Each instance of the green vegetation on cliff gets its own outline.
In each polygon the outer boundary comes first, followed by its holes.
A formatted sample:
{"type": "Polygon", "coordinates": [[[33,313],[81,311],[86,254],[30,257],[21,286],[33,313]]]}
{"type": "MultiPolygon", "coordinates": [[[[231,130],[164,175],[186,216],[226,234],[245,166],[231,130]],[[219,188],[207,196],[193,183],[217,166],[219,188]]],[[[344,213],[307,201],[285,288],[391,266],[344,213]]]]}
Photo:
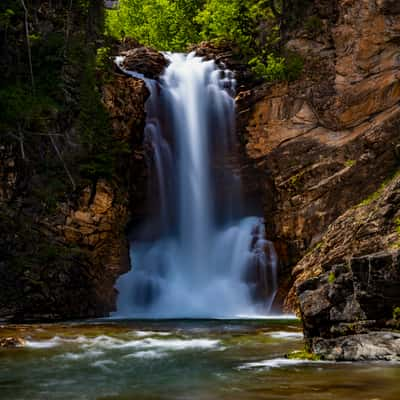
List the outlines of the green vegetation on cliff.
{"type": "Polygon", "coordinates": [[[16,306],[18,297],[26,299],[26,304],[34,303],[30,294],[38,292],[51,293],[45,284],[54,283],[57,277],[77,266],[85,257],[81,249],[66,244],[54,228],[63,223],[62,207],[74,201],[82,188],[89,186],[94,187],[99,178],[108,178],[114,172],[118,150],[113,140],[107,113],[102,105],[99,87],[102,82],[106,65],[99,63],[98,48],[107,45],[103,36],[104,26],[104,4],[102,0],[40,2],[31,0],[1,0],[0,5],[0,128],[0,224],[2,228],[0,234],[0,307],[3,311],[16,306]],[[24,291],[21,295],[20,286],[24,291]]]}
{"type": "Polygon", "coordinates": [[[134,38],[143,44],[165,51],[185,51],[189,45],[197,43],[202,40],[209,41],[230,41],[236,50],[237,56],[248,63],[256,76],[269,80],[289,80],[296,79],[301,72],[303,67],[301,59],[293,55],[282,55],[280,49],[281,37],[281,30],[284,25],[283,15],[296,4],[301,1],[259,0],[139,0],[120,0],[119,10],[108,10],[107,15],[106,28],[108,33],[118,38],[128,36],[134,38]]]}
{"type": "Polygon", "coordinates": [[[3,142],[19,148],[22,160],[30,166],[31,173],[43,176],[42,170],[58,170],[58,178],[64,176],[72,189],[76,188],[81,178],[95,180],[99,177],[109,177],[114,167],[114,147],[106,112],[102,106],[99,85],[108,61],[100,57],[102,63],[98,63],[98,48],[104,41],[104,14],[103,1],[95,0],[66,3],[62,2],[47,3],[39,6],[33,1],[5,0],[0,5],[0,107],[4,112],[0,121],[0,129],[3,142]]]}

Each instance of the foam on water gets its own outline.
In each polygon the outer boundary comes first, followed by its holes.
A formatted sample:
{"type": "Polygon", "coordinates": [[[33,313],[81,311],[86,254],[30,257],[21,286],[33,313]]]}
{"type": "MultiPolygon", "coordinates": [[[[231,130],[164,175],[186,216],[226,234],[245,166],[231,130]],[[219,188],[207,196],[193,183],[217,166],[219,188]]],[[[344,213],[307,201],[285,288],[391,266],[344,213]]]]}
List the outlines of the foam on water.
{"type": "Polygon", "coordinates": [[[168,354],[166,353],[161,351],[151,350],[147,350],[143,351],[140,351],[133,353],[125,355],[124,358],[129,358],[148,359],[159,359],[164,357],[168,354]]]}
{"type": "Polygon", "coordinates": [[[294,332],[280,331],[276,331],[278,332],[268,333],[266,334],[269,335],[273,338],[280,339],[301,339],[304,337],[302,333],[300,332],[294,332]]]}
{"type": "Polygon", "coordinates": [[[278,358],[266,360],[255,362],[245,363],[238,367],[239,370],[252,369],[269,369],[276,368],[293,366],[302,364],[311,363],[312,361],[296,359],[278,358]]]}
{"type": "Polygon", "coordinates": [[[219,347],[221,341],[217,340],[204,338],[182,339],[176,338],[166,339],[146,337],[139,339],[132,340],[115,338],[107,335],[101,335],[93,338],[79,337],[74,339],[55,337],[49,340],[36,341],[30,340],[26,342],[27,346],[33,349],[47,349],[68,344],[76,344],[78,349],[83,350],[83,353],[74,353],[68,352],[58,357],[63,357],[70,360],[74,360],[86,357],[95,357],[103,355],[104,351],[115,350],[133,349],[144,350],[180,351],[185,350],[200,350],[215,349],[219,347]]]}
{"type": "Polygon", "coordinates": [[[133,332],[134,336],[140,337],[159,336],[170,336],[171,334],[170,332],[146,331],[135,331],[133,332]]]}

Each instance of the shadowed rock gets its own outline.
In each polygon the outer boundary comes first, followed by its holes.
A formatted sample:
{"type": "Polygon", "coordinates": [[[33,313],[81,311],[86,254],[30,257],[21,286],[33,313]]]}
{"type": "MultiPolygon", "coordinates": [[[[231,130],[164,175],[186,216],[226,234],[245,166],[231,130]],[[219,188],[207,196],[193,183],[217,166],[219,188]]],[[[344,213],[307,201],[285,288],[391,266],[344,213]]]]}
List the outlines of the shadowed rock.
{"type": "Polygon", "coordinates": [[[161,53],[152,49],[145,47],[139,47],[127,51],[122,53],[126,58],[123,63],[123,67],[128,70],[137,72],[143,74],[146,78],[156,79],[163,73],[164,69],[168,66],[169,62],[161,53]]]}

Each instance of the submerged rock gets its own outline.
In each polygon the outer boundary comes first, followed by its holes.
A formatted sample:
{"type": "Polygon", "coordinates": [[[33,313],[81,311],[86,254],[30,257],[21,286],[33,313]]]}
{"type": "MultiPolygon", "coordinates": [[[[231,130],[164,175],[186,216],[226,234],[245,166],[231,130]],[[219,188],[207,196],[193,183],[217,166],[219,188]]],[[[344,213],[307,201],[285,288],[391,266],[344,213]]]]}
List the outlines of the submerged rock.
{"type": "Polygon", "coordinates": [[[7,337],[5,338],[0,338],[0,348],[10,348],[21,347],[25,346],[25,340],[21,338],[17,337],[7,337]]]}

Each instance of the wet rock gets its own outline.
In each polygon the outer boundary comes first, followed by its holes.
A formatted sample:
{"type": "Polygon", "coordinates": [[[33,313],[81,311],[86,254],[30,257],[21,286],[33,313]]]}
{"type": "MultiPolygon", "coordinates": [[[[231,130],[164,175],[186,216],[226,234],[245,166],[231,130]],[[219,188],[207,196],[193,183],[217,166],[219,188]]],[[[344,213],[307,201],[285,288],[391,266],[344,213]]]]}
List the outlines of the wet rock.
{"type": "Polygon", "coordinates": [[[333,339],[316,338],[312,340],[311,349],[325,360],[346,361],[377,361],[381,360],[390,361],[400,361],[400,333],[385,331],[381,332],[372,332],[365,334],[360,334],[341,337],[333,339]]]}
{"type": "Polygon", "coordinates": [[[12,348],[21,347],[25,346],[25,340],[21,338],[17,337],[7,337],[5,338],[0,338],[0,348],[12,348]]]}
{"type": "Polygon", "coordinates": [[[331,225],[321,240],[321,244],[303,258],[297,267],[297,297],[304,328],[305,340],[313,351],[325,357],[343,360],[366,359],[392,359],[399,356],[399,337],[384,333],[389,328],[398,329],[398,322],[393,319],[394,311],[400,304],[400,258],[398,224],[400,216],[400,177],[397,176],[387,183],[380,191],[360,205],[348,211],[331,225]]]}
{"type": "Polygon", "coordinates": [[[125,56],[125,59],[123,63],[123,67],[128,70],[133,71],[140,73],[149,78],[154,79],[158,78],[162,73],[169,63],[167,59],[159,52],[150,48],[146,47],[138,47],[133,49],[126,51],[120,54],[125,56]]]}
{"type": "Polygon", "coordinates": [[[195,52],[197,56],[204,58],[206,60],[214,60],[221,69],[228,69],[234,72],[239,88],[239,90],[246,90],[255,85],[255,78],[249,69],[247,64],[243,58],[240,48],[230,41],[210,42],[204,41],[198,44],[192,46],[187,50],[190,52],[195,52]]]}

